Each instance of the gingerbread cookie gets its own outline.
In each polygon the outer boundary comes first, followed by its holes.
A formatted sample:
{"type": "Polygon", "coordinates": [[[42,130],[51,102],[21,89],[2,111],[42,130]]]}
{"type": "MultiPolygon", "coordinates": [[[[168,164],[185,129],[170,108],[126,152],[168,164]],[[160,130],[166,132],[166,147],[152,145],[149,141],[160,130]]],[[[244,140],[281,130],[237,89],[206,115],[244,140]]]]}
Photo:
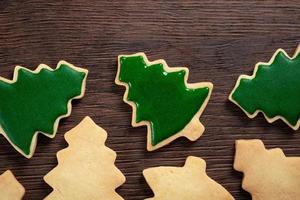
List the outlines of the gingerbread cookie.
{"type": "Polygon", "coordinates": [[[116,153],[112,150],[104,145],[107,138],[107,133],[93,122],[91,118],[85,117],[81,123],[65,134],[65,138],[69,145],[66,149],[62,150],[57,153],[58,165],[43,178],[53,188],[53,192],[48,195],[45,199],[48,200],[80,200],[84,199],[113,200],[123,200],[114,190],[125,182],[125,178],[118,168],[114,164],[116,157],[116,153]]]}
{"type": "Polygon", "coordinates": [[[118,58],[118,70],[115,81],[119,85],[125,86],[126,89],[123,100],[132,107],[132,126],[136,127],[146,125],[148,134],[147,150],[151,151],[159,148],[182,136],[186,137],[190,140],[194,141],[200,137],[204,130],[204,126],[200,123],[199,118],[206,106],[210,97],[213,87],[212,83],[206,82],[195,83],[191,84],[187,83],[188,73],[189,72],[187,68],[178,67],[170,68],[164,60],[158,60],[151,63],[143,52],[131,55],[120,55],[118,58]]]}
{"type": "Polygon", "coordinates": [[[279,119],[283,120],[283,121],[296,131],[300,125],[300,103],[299,105],[300,93],[300,44],[293,57],[289,57],[285,51],[279,48],[268,63],[260,62],[256,64],[253,75],[249,76],[245,75],[240,76],[236,84],[229,97],[230,100],[241,108],[246,113],[249,118],[253,118],[260,112],[262,112],[269,123],[271,123],[279,119]]]}
{"type": "Polygon", "coordinates": [[[189,156],[186,161],[185,165],[182,167],[156,167],[143,170],[143,174],[148,184],[149,184],[155,195],[153,198],[148,198],[147,200],[202,200],[232,200],[234,199],[226,189],[206,175],[206,164],[204,160],[197,157],[189,156]]]}
{"type": "Polygon", "coordinates": [[[59,120],[70,115],[71,111],[71,100],[83,97],[85,89],[85,84],[88,71],[84,69],[76,67],[71,64],[64,61],[60,61],[54,70],[43,64],[39,65],[36,70],[32,71],[28,69],[18,66],[15,68],[13,80],[10,80],[0,77],[0,131],[14,147],[21,154],[28,158],[32,157],[36,146],[38,133],[41,133],[51,138],[55,136],[58,126],[59,120]]]}
{"type": "Polygon", "coordinates": [[[21,200],[23,197],[25,193],[25,189],[24,188],[17,180],[13,174],[10,170],[8,170],[1,175],[0,176],[0,200],[21,200]]]}
{"type": "Polygon", "coordinates": [[[267,150],[261,140],[236,140],[236,151],[234,163],[234,169],[244,173],[244,176],[242,184],[243,189],[251,193],[253,200],[293,200],[300,199],[300,192],[299,188],[300,184],[300,157],[286,157],[281,149],[278,148],[267,150]]]}

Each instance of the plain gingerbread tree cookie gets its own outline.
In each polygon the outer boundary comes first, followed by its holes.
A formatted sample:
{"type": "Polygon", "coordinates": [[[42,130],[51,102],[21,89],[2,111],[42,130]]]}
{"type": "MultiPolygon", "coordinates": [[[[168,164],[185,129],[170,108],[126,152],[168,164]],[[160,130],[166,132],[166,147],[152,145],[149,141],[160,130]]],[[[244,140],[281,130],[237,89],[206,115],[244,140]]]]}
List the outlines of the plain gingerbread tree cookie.
{"type": "Polygon", "coordinates": [[[0,200],[21,200],[23,197],[25,193],[25,189],[24,188],[17,180],[13,174],[10,170],[8,170],[1,175],[0,176],[0,200]]]}
{"type": "Polygon", "coordinates": [[[170,68],[164,60],[158,60],[151,63],[143,52],[131,55],[120,55],[118,58],[118,71],[116,76],[115,83],[127,87],[123,99],[123,100],[132,107],[132,127],[143,126],[147,126],[147,150],[152,151],[170,143],[179,137],[184,136],[193,142],[200,137],[204,131],[204,126],[200,123],[199,119],[207,104],[213,88],[213,84],[209,82],[202,82],[190,84],[187,82],[189,70],[183,67],[174,67],[170,68]]]}
{"type": "Polygon", "coordinates": [[[62,150],[57,153],[58,165],[43,178],[53,188],[53,192],[48,195],[45,199],[48,200],[81,200],[85,199],[92,200],[123,200],[114,190],[125,182],[125,178],[118,168],[114,164],[116,157],[116,153],[112,150],[104,145],[107,138],[107,134],[105,130],[95,124],[90,117],[86,117],[77,126],[65,134],[65,138],[69,145],[67,148],[62,150]]]}
{"type": "Polygon", "coordinates": [[[253,200],[295,200],[300,199],[300,192],[299,188],[300,184],[300,157],[286,157],[281,149],[278,148],[267,150],[261,140],[236,140],[236,151],[234,163],[234,169],[244,173],[244,176],[242,184],[243,189],[251,193],[253,200]]]}
{"type": "Polygon", "coordinates": [[[147,182],[155,194],[153,198],[149,198],[146,200],[232,200],[234,199],[226,189],[206,175],[206,164],[204,160],[197,157],[189,156],[186,161],[185,165],[182,167],[157,167],[146,169],[142,172],[147,182]]]}

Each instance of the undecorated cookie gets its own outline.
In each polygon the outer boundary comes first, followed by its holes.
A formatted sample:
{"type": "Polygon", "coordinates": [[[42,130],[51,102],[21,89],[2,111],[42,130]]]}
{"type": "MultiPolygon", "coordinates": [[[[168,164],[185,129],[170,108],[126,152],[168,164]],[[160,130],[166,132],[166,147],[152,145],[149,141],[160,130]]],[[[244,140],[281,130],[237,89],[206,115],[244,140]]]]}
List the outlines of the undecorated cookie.
{"type": "Polygon", "coordinates": [[[182,167],[157,167],[146,169],[142,172],[147,182],[155,194],[153,198],[149,198],[146,200],[213,200],[232,200],[234,199],[226,189],[206,175],[206,164],[204,160],[197,157],[189,156],[186,161],[185,165],[182,167]]]}
{"type": "Polygon", "coordinates": [[[25,189],[24,188],[17,180],[13,174],[10,170],[8,170],[1,175],[0,176],[0,200],[21,200],[23,197],[25,193],[25,189]]]}
{"type": "Polygon", "coordinates": [[[104,145],[107,138],[107,133],[93,122],[91,118],[86,117],[77,126],[65,134],[65,138],[69,145],[68,147],[62,150],[57,153],[58,165],[43,178],[53,188],[53,192],[48,195],[45,199],[48,200],[81,200],[85,199],[90,200],[123,200],[114,190],[125,182],[125,177],[114,164],[116,157],[116,153],[112,150],[104,145]]]}
{"type": "Polygon", "coordinates": [[[33,156],[36,146],[38,133],[42,133],[48,137],[53,138],[57,131],[59,120],[70,115],[71,111],[71,100],[83,97],[85,89],[85,83],[88,71],[84,69],[76,67],[71,64],[64,61],[60,61],[55,70],[43,64],[39,65],[36,70],[32,71],[28,69],[19,66],[15,67],[13,81],[0,77],[0,131],[16,150],[26,157],[29,158],[33,156]]]}
{"type": "Polygon", "coordinates": [[[273,56],[270,61],[266,63],[260,62],[256,64],[253,75],[249,76],[245,75],[241,75],[238,79],[236,84],[229,97],[230,100],[241,108],[246,113],[249,118],[253,118],[260,112],[262,112],[268,122],[271,123],[279,119],[283,120],[288,125],[296,131],[300,125],[300,105],[299,101],[300,97],[300,44],[293,57],[289,57],[287,53],[282,49],[278,49],[273,56]]]}
{"type": "Polygon", "coordinates": [[[244,173],[244,176],[242,184],[243,189],[251,193],[253,200],[296,200],[300,199],[300,192],[299,188],[300,184],[300,157],[286,157],[281,149],[278,148],[267,150],[261,140],[236,140],[236,151],[234,163],[234,169],[244,173]]]}
{"type": "Polygon", "coordinates": [[[170,68],[164,60],[158,60],[151,63],[143,52],[131,55],[120,55],[118,58],[118,69],[115,81],[118,85],[126,86],[126,89],[123,100],[132,107],[132,127],[147,125],[147,149],[151,151],[159,148],[182,136],[186,137],[193,142],[200,137],[204,131],[204,126],[200,123],[199,118],[206,106],[212,92],[213,84],[209,82],[202,82],[190,84],[187,82],[189,70],[182,67],[170,68]]]}

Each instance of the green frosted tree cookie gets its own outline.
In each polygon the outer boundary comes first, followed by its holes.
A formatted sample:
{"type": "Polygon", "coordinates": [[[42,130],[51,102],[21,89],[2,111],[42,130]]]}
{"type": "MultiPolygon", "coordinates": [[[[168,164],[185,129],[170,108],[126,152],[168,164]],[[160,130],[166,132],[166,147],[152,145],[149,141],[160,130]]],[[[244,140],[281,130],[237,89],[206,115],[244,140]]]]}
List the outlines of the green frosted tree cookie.
{"type": "Polygon", "coordinates": [[[8,80],[0,77],[0,131],[16,149],[23,155],[28,158],[32,157],[35,150],[38,132],[52,138],[55,136],[60,118],[69,116],[71,112],[71,100],[83,97],[85,89],[85,82],[88,71],[84,69],[76,67],[64,61],[60,61],[54,70],[43,64],[39,65],[37,69],[33,71],[27,69],[19,66],[15,68],[13,80],[8,80]]]}
{"type": "Polygon", "coordinates": [[[230,100],[241,108],[246,113],[248,117],[253,118],[260,112],[262,112],[269,123],[271,123],[278,119],[281,119],[292,128],[296,131],[298,129],[300,124],[299,120],[300,116],[300,44],[293,57],[289,57],[285,51],[279,48],[268,63],[264,63],[260,62],[256,64],[253,75],[252,76],[242,75],[239,78],[234,88],[229,97],[230,100]]]}
{"type": "Polygon", "coordinates": [[[146,125],[148,130],[148,138],[147,149],[151,151],[167,144],[179,137],[184,136],[193,141],[199,138],[202,134],[204,130],[203,126],[199,121],[200,116],[207,104],[213,87],[212,83],[206,82],[187,84],[188,72],[188,68],[169,68],[164,60],[158,60],[150,63],[144,53],[139,53],[131,55],[121,55],[118,59],[119,64],[115,84],[126,86],[126,91],[124,97],[125,102],[133,107],[132,124],[134,127],[144,125],[146,125]]]}

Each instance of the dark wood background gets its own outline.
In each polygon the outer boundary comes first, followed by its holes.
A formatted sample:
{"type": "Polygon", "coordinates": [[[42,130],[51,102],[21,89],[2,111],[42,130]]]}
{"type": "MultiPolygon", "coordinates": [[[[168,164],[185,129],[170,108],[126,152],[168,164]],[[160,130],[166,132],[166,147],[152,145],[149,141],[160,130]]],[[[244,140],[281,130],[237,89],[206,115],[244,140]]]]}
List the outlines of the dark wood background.
{"type": "Polygon", "coordinates": [[[251,121],[237,106],[226,100],[239,74],[251,74],[256,62],[269,60],[277,48],[284,48],[291,56],[300,41],[300,4],[299,0],[287,1],[189,1],[88,1],[84,0],[64,1],[44,1],[40,0],[14,1],[1,0],[0,7],[0,75],[7,78],[12,78],[14,66],[19,65],[34,69],[42,62],[54,68],[61,58],[75,65],[88,68],[89,72],[86,95],[83,99],[73,103],[73,111],[70,117],[61,121],[57,135],[53,140],[40,135],[38,144],[34,157],[29,160],[17,153],[1,135],[0,140],[0,174],[10,168],[26,189],[25,199],[41,199],[51,192],[51,188],[42,180],[43,176],[57,164],[56,152],[68,146],[63,137],[64,133],[81,121],[88,114],[109,133],[107,145],[118,153],[116,165],[125,175],[128,181],[117,190],[125,200],[142,199],[153,196],[142,175],[142,169],[161,165],[182,166],[187,155],[199,156],[207,160],[207,174],[220,183],[231,192],[234,197],[241,200],[251,199],[250,195],[241,189],[242,175],[233,170],[234,140],[239,139],[261,138],[268,148],[281,147],[288,156],[300,156],[300,133],[295,133],[283,123],[278,121],[271,125],[260,115],[251,121]],[[121,100],[125,89],[114,84],[118,54],[129,54],[144,51],[150,60],[164,58],[170,66],[187,66],[190,70],[189,82],[210,81],[214,83],[214,89],[207,107],[201,118],[206,130],[203,136],[196,142],[190,142],[186,139],[182,138],[159,150],[150,153],[146,151],[146,127],[132,128],[130,124],[131,108],[121,100]]]}

